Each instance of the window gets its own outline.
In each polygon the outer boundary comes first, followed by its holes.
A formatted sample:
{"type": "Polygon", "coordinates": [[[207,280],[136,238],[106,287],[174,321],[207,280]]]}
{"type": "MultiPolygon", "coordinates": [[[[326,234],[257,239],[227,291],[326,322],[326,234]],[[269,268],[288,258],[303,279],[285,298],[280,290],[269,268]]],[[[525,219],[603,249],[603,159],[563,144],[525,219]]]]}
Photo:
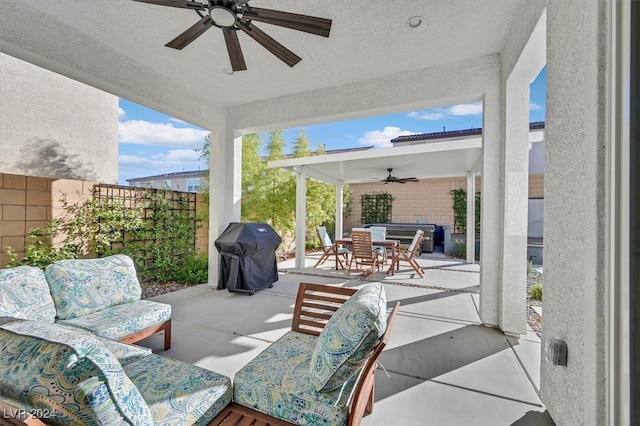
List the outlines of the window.
{"type": "Polygon", "coordinates": [[[194,179],[188,179],[187,182],[187,191],[190,192],[198,192],[200,189],[200,181],[199,177],[194,179]]]}

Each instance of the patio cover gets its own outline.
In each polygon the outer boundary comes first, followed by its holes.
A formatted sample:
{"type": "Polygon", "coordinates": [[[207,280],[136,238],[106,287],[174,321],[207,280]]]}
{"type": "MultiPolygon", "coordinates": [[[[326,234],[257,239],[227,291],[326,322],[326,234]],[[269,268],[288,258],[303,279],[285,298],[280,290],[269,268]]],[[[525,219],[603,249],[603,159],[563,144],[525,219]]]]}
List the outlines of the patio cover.
{"type": "MultiPolygon", "coordinates": [[[[342,204],[343,184],[381,181],[386,177],[388,168],[393,168],[393,174],[400,177],[416,177],[420,179],[462,176],[467,176],[467,186],[471,192],[475,192],[475,175],[481,173],[482,137],[468,139],[452,140],[375,150],[353,152],[270,161],[269,167],[278,167],[295,172],[297,176],[296,203],[296,267],[304,267],[305,261],[304,238],[298,238],[297,235],[305,235],[306,211],[306,178],[310,177],[324,182],[336,185],[336,235],[342,235],[342,226],[343,208],[342,204]]],[[[475,258],[474,246],[475,232],[468,231],[467,238],[467,262],[473,263],[475,258]]],[[[468,214],[467,228],[471,230],[475,229],[473,214],[468,214]]],[[[467,212],[474,212],[474,197],[468,197],[467,212]]]]}

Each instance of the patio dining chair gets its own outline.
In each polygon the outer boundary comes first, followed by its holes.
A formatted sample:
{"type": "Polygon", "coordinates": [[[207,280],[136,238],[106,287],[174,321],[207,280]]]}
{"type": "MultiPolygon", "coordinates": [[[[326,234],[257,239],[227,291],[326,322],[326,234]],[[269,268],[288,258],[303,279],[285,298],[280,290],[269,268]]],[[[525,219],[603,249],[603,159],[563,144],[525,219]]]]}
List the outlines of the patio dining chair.
{"type": "Polygon", "coordinates": [[[353,271],[365,272],[364,266],[371,266],[370,270],[372,274],[376,266],[380,271],[380,252],[373,247],[372,240],[372,234],[370,230],[352,230],[351,237],[351,258],[349,263],[348,276],[353,271]],[[351,267],[355,261],[355,268],[351,267]]]}
{"type": "MultiPolygon", "coordinates": [[[[387,235],[386,231],[386,227],[376,226],[369,227],[371,232],[372,240],[385,240],[387,235]]],[[[382,258],[382,263],[386,262],[388,257],[387,252],[387,248],[382,246],[375,246],[374,244],[373,248],[379,252],[382,258]]]]}
{"type": "Polygon", "coordinates": [[[416,254],[421,243],[424,235],[424,231],[418,229],[410,245],[406,248],[400,247],[398,254],[398,264],[402,261],[407,262],[418,274],[423,279],[424,275],[421,267],[420,267],[415,259],[416,254]]]}
{"type": "Polygon", "coordinates": [[[340,258],[342,257],[346,264],[348,260],[348,250],[343,247],[338,247],[336,243],[335,245],[328,234],[325,226],[317,226],[317,234],[320,240],[323,251],[322,255],[318,261],[314,266],[314,268],[320,265],[332,256],[336,257],[336,250],[338,255],[336,259],[342,269],[346,268],[345,266],[340,258]]]}

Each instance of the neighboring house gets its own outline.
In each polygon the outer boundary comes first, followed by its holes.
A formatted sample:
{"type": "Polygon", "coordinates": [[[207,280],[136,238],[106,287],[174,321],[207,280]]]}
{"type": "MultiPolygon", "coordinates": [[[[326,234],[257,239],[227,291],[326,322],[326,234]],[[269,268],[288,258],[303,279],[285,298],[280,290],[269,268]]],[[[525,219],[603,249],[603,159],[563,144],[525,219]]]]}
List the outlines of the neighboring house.
{"type": "MultiPolygon", "coordinates": [[[[392,222],[401,223],[432,223],[438,225],[454,225],[453,201],[450,190],[461,188],[466,190],[467,180],[466,176],[448,178],[422,179],[418,183],[395,184],[385,184],[378,182],[350,184],[352,200],[350,215],[344,218],[344,230],[361,226],[361,195],[376,192],[388,192],[395,198],[392,207],[392,222]]],[[[543,193],[544,171],[544,122],[534,122],[530,124],[529,143],[529,176],[528,209],[528,228],[529,246],[527,257],[536,264],[542,264],[542,250],[544,199],[543,193]]],[[[400,136],[390,141],[395,147],[465,139],[481,138],[482,132],[481,127],[463,130],[447,131],[400,136]]],[[[401,169],[393,170],[394,176],[405,177],[401,169]]],[[[479,191],[481,177],[476,177],[476,187],[479,191]]],[[[386,176],[380,175],[380,181],[386,176]]]]}
{"type": "Polygon", "coordinates": [[[118,176],[118,97],[77,81],[5,54],[0,53],[0,159],[0,172],[49,178],[81,180],[116,184],[118,176]]]}
{"type": "Polygon", "coordinates": [[[127,179],[129,186],[157,189],[170,189],[175,191],[192,192],[201,192],[207,186],[208,180],[207,170],[196,170],[194,171],[188,171],[169,173],[158,175],[127,179]]]}

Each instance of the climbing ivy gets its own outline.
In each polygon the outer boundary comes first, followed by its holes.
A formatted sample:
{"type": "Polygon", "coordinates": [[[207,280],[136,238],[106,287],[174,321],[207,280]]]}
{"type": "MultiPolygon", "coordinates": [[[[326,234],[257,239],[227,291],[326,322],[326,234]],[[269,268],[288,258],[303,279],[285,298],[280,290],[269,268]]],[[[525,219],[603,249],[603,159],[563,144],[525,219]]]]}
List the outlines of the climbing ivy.
{"type": "MultiPolygon", "coordinates": [[[[467,195],[467,193],[464,189],[460,188],[455,190],[450,191],[453,200],[454,220],[454,233],[466,233],[467,195]]],[[[475,229],[476,233],[480,233],[480,221],[481,201],[480,192],[476,192],[475,199],[475,229]]]]}
{"type": "Polygon", "coordinates": [[[387,223],[391,222],[392,216],[392,202],[394,198],[391,194],[384,192],[375,192],[370,194],[363,194],[361,197],[361,204],[362,208],[361,219],[361,224],[382,223],[387,223]]]}

